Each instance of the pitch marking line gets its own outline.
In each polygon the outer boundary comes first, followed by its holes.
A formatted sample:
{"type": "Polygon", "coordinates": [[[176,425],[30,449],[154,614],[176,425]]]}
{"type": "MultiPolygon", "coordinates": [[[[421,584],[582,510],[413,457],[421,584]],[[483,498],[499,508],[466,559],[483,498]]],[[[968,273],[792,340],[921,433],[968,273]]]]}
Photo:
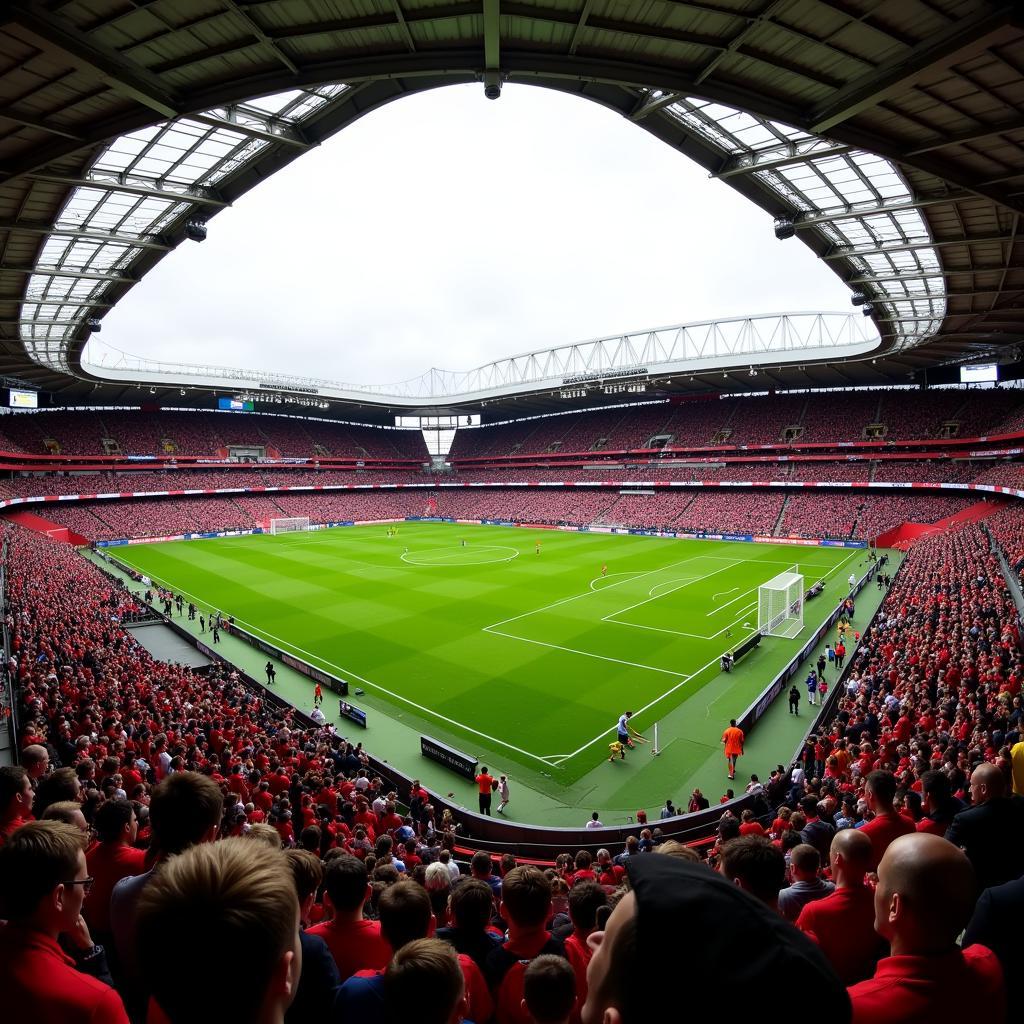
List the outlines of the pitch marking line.
{"type": "MultiPolygon", "coordinates": [[[[602,617],[601,621],[610,622],[614,622],[618,621],[617,617],[636,608],[655,600],[664,595],[659,595],[656,597],[649,597],[633,604],[602,617]]],[[[696,578],[673,589],[672,593],[691,585],[696,582],[701,582],[719,573],[724,572],[738,564],[742,564],[743,560],[731,562],[727,565],[718,570],[715,570],[702,576],[696,578]]]]}
{"type": "MultiPolygon", "coordinates": [[[[271,641],[281,649],[294,652],[305,656],[311,661],[335,670],[342,678],[353,679],[421,712],[429,718],[436,719],[545,764],[551,766],[548,759],[518,747],[443,715],[437,711],[423,706],[321,656],[304,649],[236,616],[234,620],[242,625],[250,632],[271,641]]],[[[204,606],[209,605],[208,601],[186,591],[152,574],[147,574],[155,582],[160,583],[204,606]]]]}
{"type": "Polygon", "coordinates": [[[633,572],[620,572],[604,575],[606,576],[600,576],[590,581],[590,590],[596,592],[607,588],[604,587],[595,587],[594,584],[606,579],[610,579],[614,577],[619,577],[624,576],[635,577],[637,574],[633,572]]]}
{"type": "Polygon", "coordinates": [[[484,627],[483,631],[495,635],[518,641],[532,644],[614,663],[670,675],[679,678],[684,674],[677,671],[602,655],[549,642],[523,637],[496,629],[492,627],[484,627]]]}
{"type": "MultiPolygon", "coordinates": [[[[733,593],[740,588],[733,587],[729,590],[717,593],[712,596],[712,601],[716,601],[720,597],[733,593]]],[[[739,598],[735,599],[738,600],[739,598]]]]}
{"type": "Polygon", "coordinates": [[[663,588],[668,587],[675,583],[686,584],[702,577],[681,577],[681,578],[665,581],[659,584],[657,584],[649,590],[649,596],[653,597],[656,596],[656,592],[663,588]]]}
{"type": "Polygon", "coordinates": [[[743,592],[731,600],[715,608],[706,614],[706,618],[714,615],[754,593],[759,589],[760,584],[743,592]]]}
{"type": "MultiPolygon", "coordinates": [[[[554,601],[547,605],[518,614],[491,624],[483,629],[487,630],[493,630],[508,623],[587,597],[591,596],[595,593],[602,592],[622,585],[631,580],[622,580],[594,590],[589,590],[554,601]]],[[[639,573],[630,578],[634,580],[638,579],[702,558],[709,557],[704,555],[694,555],[662,567],[639,573]]]]}
{"type": "MultiPolygon", "coordinates": [[[[720,654],[692,673],[689,678],[680,682],[636,711],[634,717],[637,717],[664,700],[691,679],[700,675],[709,668],[716,664],[720,664],[721,654],[720,654]]],[[[605,738],[613,729],[607,729],[573,752],[554,763],[556,767],[573,758],[605,738]]],[[[848,557],[831,568],[824,578],[841,569],[863,549],[854,549],[848,557]]],[[[625,622],[621,625],[630,625],[625,622]]]]}
{"type": "MultiPolygon", "coordinates": [[[[723,627],[715,633],[710,635],[697,634],[665,627],[660,627],[618,620],[609,620],[610,624],[619,625],[629,628],[642,629],[703,640],[712,640],[731,629],[743,620],[756,605],[756,603],[742,610],[739,618],[723,627]]],[[[751,633],[756,632],[755,628],[750,628],[751,633]]]]}
{"type": "MultiPolygon", "coordinates": [[[[395,700],[414,708],[428,717],[436,719],[551,767],[559,767],[604,738],[613,730],[607,729],[568,755],[539,756],[425,707],[319,655],[304,649],[236,616],[236,620],[250,631],[274,642],[283,649],[291,650],[338,672],[344,677],[354,679],[395,700]]],[[[689,675],[679,677],[678,683],[639,709],[636,714],[642,714],[675,692],[693,678],[721,660],[720,655],[689,675]]],[[[500,633],[494,627],[589,595],[591,590],[581,594],[562,599],[542,608],[510,618],[483,629],[510,638],[551,647],[556,646],[500,633]]],[[[208,605],[208,601],[186,591],[151,573],[147,573],[154,582],[161,583],[199,604],[208,605]]],[[[721,558],[721,556],[696,555],[657,569],[638,574],[636,579],[700,558],[721,558]]],[[[843,561],[834,566],[826,576],[840,569],[862,549],[856,549],[843,561]]],[[[639,668],[675,675],[677,673],[638,664],[639,668]]],[[[586,652],[573,652],[609,660],[586,652]]],[[[619,586],[625,580],[608,586],[619,586]]]]}
{"type": "MultiPolygon", "coordinates": [[[[487,558],[470,561],[418,561],[406,551],[399,558],[408,564],[420,567],[458,567],[501,563],[510,561],[521,555],[519,550],[508,546],[490,545],[475,546],[473,548],[474,553],[486,551],[510,551],[514,553],[505,557],[487,558]]],[[[430,548],[428,551],[450,552],[456,554],[462,551],[462,547],[450,548],[430,548]]]]}

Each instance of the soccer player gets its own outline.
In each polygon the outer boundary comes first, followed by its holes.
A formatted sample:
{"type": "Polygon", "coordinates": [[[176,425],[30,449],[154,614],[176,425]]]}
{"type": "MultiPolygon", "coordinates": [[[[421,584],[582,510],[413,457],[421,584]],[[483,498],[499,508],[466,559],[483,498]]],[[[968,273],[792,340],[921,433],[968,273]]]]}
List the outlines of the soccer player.
{"type": "Polygon", "coordinates": [[[602,564],[601,571],[601,576],[604,577],[607,575],[607,564],[605,563],[606,564],[602,564]]]}
{"type": "Polygon", "coordinates": [[[510,791],[507,776],[501,775],[499,781],[498,791],[500,796],[500,803],[497,809],[499,813],[503,813],[510,800],[510,791]]]}
{"type": "Polygon", "coordinates": [[[621,715],[617,723],[617,738],[620,743],[631,748],[635,746],[632,740],[634,737],[643,741],[645,738],[628,723],[634,712],[630,710],[621,715]]]}
{"type": "Polygon", "coordinates": [[[535,544],[535,553],[539,556],[541,549],[541,541],[536,539],[535,544]]]}
{"type": "Polygon", "coordinates": [[[723,733],[721,742],[725,745],[725,753],[727,761],[729,779],[735,779],[736,759],[743,754],[744,734],[737,726],[736,719],[730,721],[729,727],[723,733]]]}

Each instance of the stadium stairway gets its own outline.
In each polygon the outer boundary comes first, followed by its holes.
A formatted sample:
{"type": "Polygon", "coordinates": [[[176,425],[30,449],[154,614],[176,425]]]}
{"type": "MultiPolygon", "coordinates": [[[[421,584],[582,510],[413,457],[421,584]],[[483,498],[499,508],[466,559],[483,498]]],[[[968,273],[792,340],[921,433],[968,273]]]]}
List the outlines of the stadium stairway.
{"type": "Polygon", "coordinates": [[[4,512],[4,518],[25,528],[33,531],[45,534],[55,540],[78,546],[87,544],[88,540],[79,534],[72,531],[68,528],[24,510],[4,512]]]}
{"type": "Polygon", "coordinates": [[[777,537],[782,536],[782,526],[786,511],[791,495],[786,494],[774,527],[770,536],[777,537]]]}

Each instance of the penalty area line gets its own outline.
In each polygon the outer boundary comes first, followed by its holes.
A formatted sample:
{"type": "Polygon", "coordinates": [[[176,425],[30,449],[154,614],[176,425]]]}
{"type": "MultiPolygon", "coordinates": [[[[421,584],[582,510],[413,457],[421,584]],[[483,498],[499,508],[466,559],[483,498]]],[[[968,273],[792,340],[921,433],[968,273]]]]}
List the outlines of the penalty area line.
{"type": "Polygon", "coordinates": [[[674,670],[666,669],[602,655],[587,651],[571,648],[548,642],[519,636],[501,631],[491,627],[484,627],[482,631],[498,636],[513,640],[559,650],[564,652],[611,662],[650,671],[673,675],[678,679],[682,674],[674,670]]]}

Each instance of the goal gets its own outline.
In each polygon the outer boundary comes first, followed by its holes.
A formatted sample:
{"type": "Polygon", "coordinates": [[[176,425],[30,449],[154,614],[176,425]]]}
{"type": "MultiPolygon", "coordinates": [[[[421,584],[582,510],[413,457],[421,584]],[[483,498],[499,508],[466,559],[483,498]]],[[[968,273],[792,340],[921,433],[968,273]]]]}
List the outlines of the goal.
{"type": "Polygon", "coordinates": [[[273,535],[292,532],[308,531],[310,528],[310,517],[275,518],[270,519],[270,533],[273,535]]]}
{"type": "Polygon", "coordinates": [[[793,565],[792,570],[780,574],[758,588],[758,630],[762,635],[795,638],[803,629],[804,578],[793,565]]]}

